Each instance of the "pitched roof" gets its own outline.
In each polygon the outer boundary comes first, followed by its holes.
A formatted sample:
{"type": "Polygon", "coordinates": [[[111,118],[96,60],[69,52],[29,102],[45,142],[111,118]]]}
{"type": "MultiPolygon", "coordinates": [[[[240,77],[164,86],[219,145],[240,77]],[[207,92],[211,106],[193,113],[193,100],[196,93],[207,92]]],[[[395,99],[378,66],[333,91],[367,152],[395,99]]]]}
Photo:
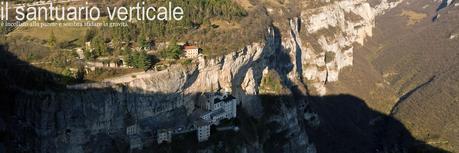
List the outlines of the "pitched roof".
{"type": "Polygon", "coordinates": [[[183,47],[185,50],[190,49],[200,49],[196,46],[185,46],[183,47]]]}

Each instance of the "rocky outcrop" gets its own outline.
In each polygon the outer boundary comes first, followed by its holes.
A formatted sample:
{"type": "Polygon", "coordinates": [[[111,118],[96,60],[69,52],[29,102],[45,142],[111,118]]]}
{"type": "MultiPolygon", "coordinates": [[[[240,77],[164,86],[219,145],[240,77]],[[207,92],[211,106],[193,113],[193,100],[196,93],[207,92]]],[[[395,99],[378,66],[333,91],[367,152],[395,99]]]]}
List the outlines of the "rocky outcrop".
{"type": "Polygon", "coordinates": [[[386,10],[395,7],[400,1],[390,2],[383,0],[373,8],[368,1],[361,0],[357,1],[351,0],[344,0],[331,3],[319,8],[302,12],[300,17],[290,20],[290,34],[283,42],[283,46],[291,51],[290,56],[294,61],[291,63],[296,63],[295,68],[291,75],[299,76],[310,84],[307,84],[314,89],[318,95],[326,95],[325,83],[338,81],[340,70],[353,64],[353,45],[356,43],[363,45],[366,38],[372,36],[372,30],[375,25],[375,16],[382,14],[386,10]],[[305,29],[306,33],[300,33],[300,29],[305,29]],[[303,39],[300,35],[306,35],[303,39]]]}

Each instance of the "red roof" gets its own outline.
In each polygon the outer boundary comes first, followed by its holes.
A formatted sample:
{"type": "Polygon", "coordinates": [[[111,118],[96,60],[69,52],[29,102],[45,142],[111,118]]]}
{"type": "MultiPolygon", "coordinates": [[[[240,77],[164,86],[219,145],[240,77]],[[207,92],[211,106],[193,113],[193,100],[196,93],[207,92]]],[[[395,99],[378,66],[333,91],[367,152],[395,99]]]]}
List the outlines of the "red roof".
{"type": "Polygon", "coordinates": [[[184,48],[185,50],[190,49],[200,49],[196,46],[184,46],[184,48]]]}

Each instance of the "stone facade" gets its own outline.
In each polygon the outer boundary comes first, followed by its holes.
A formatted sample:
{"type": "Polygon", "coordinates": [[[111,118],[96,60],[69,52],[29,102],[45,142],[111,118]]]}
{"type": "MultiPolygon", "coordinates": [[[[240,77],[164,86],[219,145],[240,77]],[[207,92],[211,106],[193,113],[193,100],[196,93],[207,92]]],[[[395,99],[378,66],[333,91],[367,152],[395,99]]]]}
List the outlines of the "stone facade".
{"type": "Polygon", "coordinates": [[[183,129],[177,130],[173,130],[174,128],[165,129],[161,129],[157,131],[157,140],[158,144],[165,142],[172,142],[172,135],[184,133],[183,131],[189,132],[193,131],[197,131],[198,141],[201,142],[206,141],[210,136],[210,127],[213,125],[219,125],[221,120],[225,119],[229,119],[236,118],[237,114],[237,99],[227,93],[223,94],[218,93],[213,95],[208,96],[203,108],[204,110],[201,109],[193,113],[197,114],[198,118],[193,121],[193,126],[188,129],[183,129]]]}
{"type": "Polygon", "coordinates": [[[136,149],[141,150],[143,148],[143,144],[142,139],[138,136],[134,136],[130,138],[129,141],[130,146],[130,150],[134,150],[136,149]]]}
{"type": "Polygon", "coordinates": [[[135,125],[134,125],[127,127],[126,132],[126,133],[128,136],[137,135],[140,131],[140,129],[136,123],[135,125]]]}
{"type": "Polygon", "coordinates": [[[138,127],[137,123],[126,128],[126,134],[128,135],[129,141],[130,150],[141,149],[143,148],[143,143],[141,137],[139,136],[140,130],[141,132],[139,125],[138,127]]]}
{"type": "Polygon", "coordinates": [[[197,130],[198,137],[198,141],[200,142],[207,141],[210,136],[210,125],[208,124],[200,126],[199,126],[197,130]]]}
{"type": "Polygon", "coordinates": [[[200,49],[198,47],[194,46],[185,46],[184,45],[183,50],[185,54],[185,57],[190,58],[197,58],[200,54],[200,49]]]}
{"type": "Polygon", "coordinates": [[[208,113],[204,114],[201,119],[207,120],[214,124],[218,125],[220,120],[224,119],[228,119],[235,118],[237,114],[236,113],[237,100],[233,97],[231,95],[227,94],[219,95],[221,94],[217,94],[209,98],[206,104],[206,108],[208,111],[208,113]]]}
{"type": "Polygon", "coordinates": [[[236,118],[237,114],[237,100],[233,97],[227,93],[223,94],[216,94],[208,98],[205,105],[207,110],[201,117],[202,120],[197,124],[198,128],[197,133],[199,142],[206,141],[210,136],[210,126],[213,125],[219,125],[220,121],[224,119],[229,119],[236,118]]]}
{"type": "Polygon", "coordinates": [[[157,143],[160,144],[163,142],[172,142],[172,136],[173,132],[172,130],[162,129],[160,130],[158,130],[157,135],[157,143]]]}

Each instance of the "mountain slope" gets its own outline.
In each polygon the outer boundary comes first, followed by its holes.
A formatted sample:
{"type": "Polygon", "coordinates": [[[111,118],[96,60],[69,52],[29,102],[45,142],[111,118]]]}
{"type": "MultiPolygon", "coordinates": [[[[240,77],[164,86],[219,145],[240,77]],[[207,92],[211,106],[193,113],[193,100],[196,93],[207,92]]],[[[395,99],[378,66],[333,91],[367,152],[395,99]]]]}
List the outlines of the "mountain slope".
{"type": "Polygon", "coordinates": [[[355,64],[349,71],[345,70],[339,82],[330,86],[336,88],[336,92],[347,92],[363,97],[372,108],[388,113],[401,121],[413,134],[417,138],[435,146],[439,146],[448,150],[458,152],[459,131],[456,130],[459,125],[458,109],[459,89],[458,75],[459,67],[458,61],[459,57],[459,40],[454,36],[458,34],[459,22],[459,9],[454,3],[436,12],[441,2],[406,0],[397,7],[389,11],[384,15],[377,17],[374,37],[368,39],[367,43],[355,52],[355,64]]]}

